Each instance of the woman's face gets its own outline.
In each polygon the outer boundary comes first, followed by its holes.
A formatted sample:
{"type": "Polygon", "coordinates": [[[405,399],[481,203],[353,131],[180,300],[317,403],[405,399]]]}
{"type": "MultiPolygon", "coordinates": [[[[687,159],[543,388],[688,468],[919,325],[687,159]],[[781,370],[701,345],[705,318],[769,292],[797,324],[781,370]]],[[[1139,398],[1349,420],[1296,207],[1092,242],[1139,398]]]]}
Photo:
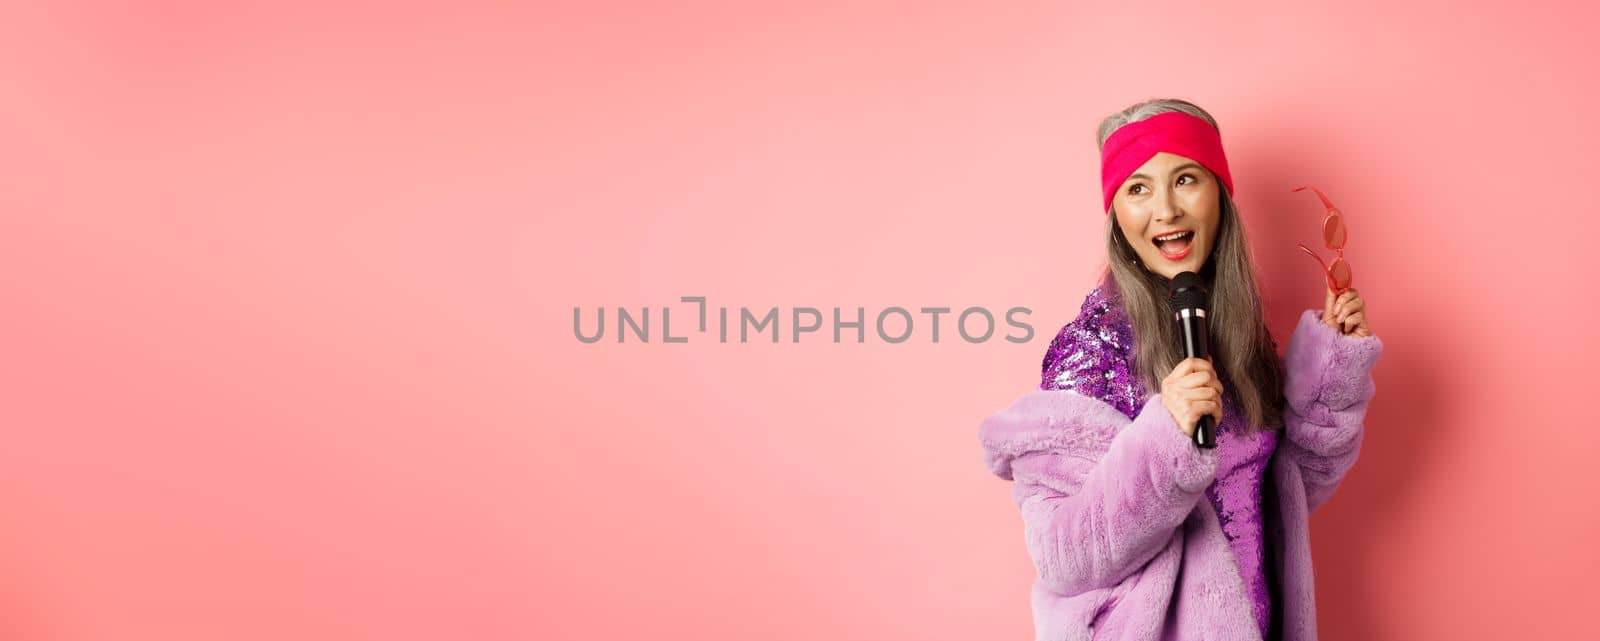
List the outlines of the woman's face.
{"type": "Polygon", "coordinates": [[[1160,151],[1131,175],[1113,196],[1112,207],[1121,230],[1147,268],[1169,279],[1184,271],[1200,273],[1214,246],[1220,215],[1220,184],[1208,170],[1190,158],[1160,151]],[[1156,238],[1167,236],[1175,232],[1190,232],[1180,239],[1159,243],[1156,238]]]}

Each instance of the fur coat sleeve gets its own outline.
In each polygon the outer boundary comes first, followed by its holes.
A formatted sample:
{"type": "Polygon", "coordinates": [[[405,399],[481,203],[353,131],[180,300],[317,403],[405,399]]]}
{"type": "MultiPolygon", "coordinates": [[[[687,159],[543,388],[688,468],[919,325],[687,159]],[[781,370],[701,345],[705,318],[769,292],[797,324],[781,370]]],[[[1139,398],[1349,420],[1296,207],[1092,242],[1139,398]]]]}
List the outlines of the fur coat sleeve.
{"type": "Polygon", "coordinates": [[[1371,372],[1382,350],[1382,343],[1376,334],[1365,337],[1346,336],[1321,322],[1321,310],[1307,309],[1302,314],[1283,359],[1285,375],[1285,438],[1280,443],[1284,456],[1300,468],[1305,487],[1308,510],[1315,510],[1330,498],[1357,458],[1363,437],[1366,407],[1376,391],[1371,372]]]}
{"type": "Polygon", "coordinates": [[[1118,584],[1164,547],[1216,475],[1217,451],[1196,448],[1154,394],[1149,395],[1142,410],[1133,420],[1102,401],[1065,390],[1035,390],[984,421],[979,430],[990,470],[1000,477],[1015,480],[1014,499],[1022,513],[1027,547],[1041,580],[1058,594],[1071,595],[1118,584]]]}

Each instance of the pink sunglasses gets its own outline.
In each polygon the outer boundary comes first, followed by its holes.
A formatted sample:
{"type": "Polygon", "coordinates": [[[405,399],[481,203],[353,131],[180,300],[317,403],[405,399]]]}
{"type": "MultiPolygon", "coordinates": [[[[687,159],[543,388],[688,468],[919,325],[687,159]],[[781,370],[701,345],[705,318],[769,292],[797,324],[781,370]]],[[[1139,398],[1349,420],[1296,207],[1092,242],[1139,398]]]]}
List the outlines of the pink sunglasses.
{"type": "Polygon", "coordinates": [[[1296,243],[1299,248],[1318,261],[1326,275],[1328,287],[1337,297],[1352,287],[1352,276],[1351,269],[1343,254],[1346,245],[1348,234],[1343,215],[1329,199],[1316,187],[1302,186],[1290,190],[1296,192],[1309,188],[1320,198],[1327,211],[1322,223],[1322,237],[1327,248],[1337,254],[1331,263],[1325,263],[1321,257],[1303,243],[1296,243]]]}

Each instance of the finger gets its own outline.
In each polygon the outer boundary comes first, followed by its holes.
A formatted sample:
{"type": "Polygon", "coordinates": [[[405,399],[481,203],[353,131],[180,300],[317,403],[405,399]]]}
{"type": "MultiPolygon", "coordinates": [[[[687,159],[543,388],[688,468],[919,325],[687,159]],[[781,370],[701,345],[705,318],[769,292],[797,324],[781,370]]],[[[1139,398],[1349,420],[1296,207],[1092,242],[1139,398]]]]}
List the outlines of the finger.
{"type": "Polygon", "coordinates": [[[1191,388],[1185,389],[1180,392],[1180,398],[1196,401],[1220,400],[1218,393],[1214,388],[1203,386],[1201,387],[1191,388]]]}
{"type": "Polygon", "coordinates": [[[1339,308],[1339,298],[1334,293],[1332,289],[1327,290],[1326,309],[1324,319],[1324,324],[1337,329],[1337,320],[1339,308]]]}
{"type": "Polygon", "coordinates": [[[1193,372],[1178,379],[1176,383],[1176,387],[1184,389],[1202,388],[1207,387],[1214,376],[1209,372],[1199,371],[1201,372],[1193,372]]]}
{"type": "Polygon", "coordinates": [[[1341,331],[1348,334],[1352,330],[1354,329],[1354,325],[1352,316],[1348,316],[1340,320],[1340,327],[1341,331]]]}
{"type": "Polygon", "coordinates": [[[1350,302],[1357,301],[1359,296],[1355,296],[1355,289],[1346,289],[1343,294],[1339,294],[1339,301],[1333,304],[1334,313],[1345,313],[1350,312],[1350,302]]]}
{"type": "Polygon", "coordinates": [[[1188,359],[1181,359],[1175,366],[1170,374],[1170,378],[1177,379],[1189,373],[1193,366],[1188,359]]]}
{"type": "Polygon", "coordinates": [[[1212,365],[1208,360],[1190,357],[1183,359],[1174,370],[1174,374],[1181,376],[1195,372],[1212,371],[1212,365]]]}
{"type": "Polygon", "coordinates": [[[1341,324],[1347,322],[1351,316],[1364,312],[1364,308],[1358,304],[1359,300],[1357,302],[1345,306],[1338,319],[1341,324]]]}
{"type": "Polygon", "coordinates": [[[1325,323],[1332,319],[1335,301],[1335,296],[1332,289],[1325,289],[1325,298],[1323,320],[1325,323]]]}
{"type": "Polygon", "coordinates": [[[1343,326],[1347,328],[1347,333],[1355,330],[1356,328],[1364,326],[1365,322],[1364,312],[1355,312],[1347,317],[1343,322],[1343,326]]]}

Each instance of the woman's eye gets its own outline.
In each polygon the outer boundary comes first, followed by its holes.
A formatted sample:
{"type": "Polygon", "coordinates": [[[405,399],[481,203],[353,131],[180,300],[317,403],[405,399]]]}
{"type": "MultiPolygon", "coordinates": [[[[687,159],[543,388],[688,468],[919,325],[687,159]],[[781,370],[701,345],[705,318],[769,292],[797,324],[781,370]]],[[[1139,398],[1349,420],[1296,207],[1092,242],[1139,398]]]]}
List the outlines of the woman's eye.
{"type": "Polygon", "coordinates": [[[1182,180],[1183,178],[1187,178],[1191,179],[1191,182],[1194,182],[1195,178],[1192,174],[1185,174],[1179,178],[1182,180]]]}
{"type": "Polygon", "coordinates": [[[1140,188],[1145,186],[1141,184],[1135,184],[1129,187],[1129,193],[1136,194],[1140,188]]]}

